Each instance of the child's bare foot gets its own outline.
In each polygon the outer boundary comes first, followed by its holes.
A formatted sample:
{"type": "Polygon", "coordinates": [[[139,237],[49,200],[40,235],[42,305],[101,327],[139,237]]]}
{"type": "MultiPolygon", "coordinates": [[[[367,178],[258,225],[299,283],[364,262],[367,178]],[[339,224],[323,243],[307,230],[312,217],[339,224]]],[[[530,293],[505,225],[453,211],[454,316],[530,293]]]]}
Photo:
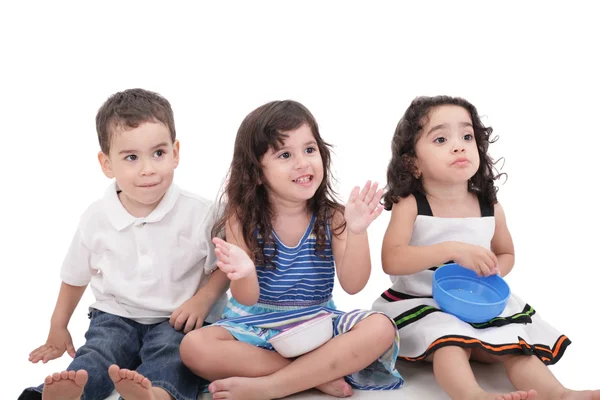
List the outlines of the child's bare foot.
{"type": "Polygon", "coordinates": [[[500,394],[490,395],[496,400],[521,400],[525,399],[530,400],[537,398],[537,392],[534,390],[530,390],[528,391],[520,391],[512,392],[505,394],[500,394]]]}
{"type": "Polygon", "coordinates": [[[343,398],[344,397],[348,397],[352,395],[353,391],[350,385],[342,378],[337,379],[324,384],[317,386],[316,389],[322,392],[331,396],[343,398]]]}
{"type": "Polygon", "coordinates": [[[209,392],[211,393],[214,400],[220,399],[237,400],[269,400],[275,398],[271,393],[267,393],[271,386],[263,384],[261,378],[247,378],[233,377],[212,382],[209,386],[209,392]]]}
{"type": "Polygon", "coordinates": [[[484,392],[483,390],[479,389],[477,392],[468,397],[468,399],[473,400],[525,400],[523,399],[532,400],[537,397],[537,393],[535,390],[523,391],[518,391],[502,394],[496,394],[484,392]]]}
{"type": "Polygon", "coordinates": [[[89,376],[85,370],[79,370],[77,371],[63,371],[59,373],[55,373],[51,376],[46,377],[42,394],[42,400],[78,400],[80,399],[89,376]]]}
{"type": "Polygon", "coordinates": [[[568,390],[563,393],[558,394],[552,399],[563,400],[600,400],[600,390],[590,391],[592,390],[584,391],[578,391],[568,390]]]}
{"type": "Polygon", "coordinates": [[[108,372],[109,376],[114,383],[116,391],[125,399],[130,400],[154,400],[155,398],[153,394],[151,381],[135,371],[120,368],[114,364],[109,367],[108,372]]]}

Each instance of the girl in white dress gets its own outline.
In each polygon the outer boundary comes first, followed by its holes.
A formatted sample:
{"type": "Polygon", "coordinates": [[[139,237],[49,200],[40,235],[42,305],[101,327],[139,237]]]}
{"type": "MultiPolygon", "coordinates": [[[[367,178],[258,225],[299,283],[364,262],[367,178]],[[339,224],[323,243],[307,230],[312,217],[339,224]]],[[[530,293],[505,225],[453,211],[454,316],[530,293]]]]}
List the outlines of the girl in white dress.
{"type": "Polygon", "coordinates": [[[444,96],[415,98],[398,124],[392,143],[392,158],[387,171],[388,187],[384,198],[385,208],[393,213],[383,241],[382,262],[384,271],[391,276],[393,285],[374,302],[373,309],[385,312],[395,320],[400,337],[399,358],[410,361],[432,360],[435,378],[452,399],[600,399],[600,391],[574,392],[563,387],[547,367],[561,358],[570,340],[541,319],[534,309],[516,296],[512,295],[503,313],[490,321],[478,324],[464,322],[453,315],[443,312],[432,297],[432,276],[437,267],[449,262],[455,262],[483,276],[508,274],[514,266],[514,248],[503,210],[496,197],[494,162],[487,153],[492,128],[483,125],[474,106],[463,99],[444,96]],[[510,379],[518,391],[502,394],[486,393],[477,383],[469,363],[470,359],[485,362],[502,362],[510,379]]]}

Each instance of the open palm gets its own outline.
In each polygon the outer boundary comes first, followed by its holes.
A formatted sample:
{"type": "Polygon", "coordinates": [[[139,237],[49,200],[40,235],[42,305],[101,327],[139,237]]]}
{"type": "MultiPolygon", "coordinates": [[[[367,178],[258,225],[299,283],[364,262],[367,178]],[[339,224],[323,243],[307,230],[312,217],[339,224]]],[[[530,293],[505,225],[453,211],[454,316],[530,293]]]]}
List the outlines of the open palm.
{"type": "Polygon", "coordinates": [[[232,281],[244,278],[252,274],[255,270],[255,266],[253,262],[249,257],[247,253],[237,246],[227,242],[219,238],[214,238],[213,241],[216,247],[215,252],[218,260],[217,265],[227,276],[232,281]]]}
{"type": "Polygon", "coordinates": [[[361,234],[365,232],[370,224],[381,214],[383,207],[379,202],[383,194],[383,189],[377,190],[378,185],[376,182],[372,184],[370,180],[365,185],[361,191],[358,186],[353,189],[349,197],[349,199],[345,207],[344,217],[349,231],[355,234],[361,234]]]}

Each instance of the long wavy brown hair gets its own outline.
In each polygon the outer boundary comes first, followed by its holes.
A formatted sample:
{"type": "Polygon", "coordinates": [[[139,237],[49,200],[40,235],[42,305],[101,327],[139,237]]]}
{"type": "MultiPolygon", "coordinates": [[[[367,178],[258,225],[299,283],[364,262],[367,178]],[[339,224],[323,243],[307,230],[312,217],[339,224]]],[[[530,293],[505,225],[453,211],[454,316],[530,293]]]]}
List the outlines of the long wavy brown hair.
{"type": "MultiPolygon", "coordinates": [[[[323,164],[323,179],[315,194],[307,203],[307,209],[316,214],[314,229],[316,236],[316,253],[322,255],[326,245],[326,227],[335,210],[343,212],[345,208],[336,200],[336,194],[332,186],[332,178],[330,170],[330,152],[331,146],[322,139],[315,119],[306,107],[296,101],[286,100],[267,103],[248,114],[239,127],[235,141],[233,158],[219,203],[224,204],[223,213],[213,228],[212,236],[222,236],[227,221],[234,217],[239,221],[242,230],[244,242],[251,252],[256,266],[269,266],[278,249],[272,245],[275,251],[271,257],[265,255],[265,247],[274,244],[272,222],[274,211],[269,201],[268,189],[261,165],[261,160],[270,147],[277,152],[283,145],[288,132],[296,129],[305,124],[310,127],[316,141],[323,164]],[[256,230],[262,239],[258,240],[256,230]]],[[[345,228],[345,222],[333,232],[339,235],[345,228]]]]}
{"type": "Polygon", "coordinates": [[[433,108],[444,105],[454,105],[462,107],[470,114],[474,130],[480,162],[479,168],[475,175],[469,180],[468,189],[490,205],[494,205],[497,201],[496,195],[498,188],[494,185],[494,181],[506,173],[499,174],[495,167],[495,163],[487,152],[490,143],[494,143],[499,137],[491,137],[493,128],[484,126],[474,105],[461,97],[439,96],[431,97],[421,96],[413,100],[398,123],[392,141],[392,157],[387,170],[387,182],[386,191],[383,197],[384,206],[386,210],[391,210],[393,204],[413,193],[420,192],[424,194],[424,190],[420,179],[415,178],[416,144],[422,133],[430,112],[433,108]]]}

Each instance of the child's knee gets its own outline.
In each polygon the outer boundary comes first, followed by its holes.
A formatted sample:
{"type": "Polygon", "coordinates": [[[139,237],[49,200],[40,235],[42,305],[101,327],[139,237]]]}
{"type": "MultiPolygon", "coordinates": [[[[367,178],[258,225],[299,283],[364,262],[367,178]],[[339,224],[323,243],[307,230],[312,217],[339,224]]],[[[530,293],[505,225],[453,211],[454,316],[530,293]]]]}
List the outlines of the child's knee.
{"type": "Polygon", "coordinates": [[[368,320],[370,328],[373,330],[373,337],[380,343],[385,344],[387,348],[394,342],[396,335],[396,328],[392,321],[385,315],[381,314],[374,314],[369,316],[366,320],[368,320]]]}
{"type": "Polygon", "coordinates": [[[204,363],[211,363],[215,357],[219,357],[216,353],[218,347],[217,342],[221,340],[227,339],[232,336],[225,330],[219,327],[204,328],[192,331],[185,335],[180,344],[180,354],[182,362],[191,369],[197,368],[204,363]]]}
{"type": "Polygon", "coordinates": [[[195,330],[185,335],[180,344],[180,354],[183,364],[189,367],[193,367],[197,365],[199,360],[205,359],[205,347],[208,343],[204,333],[201,329],[199,330],[195,330]]]}

